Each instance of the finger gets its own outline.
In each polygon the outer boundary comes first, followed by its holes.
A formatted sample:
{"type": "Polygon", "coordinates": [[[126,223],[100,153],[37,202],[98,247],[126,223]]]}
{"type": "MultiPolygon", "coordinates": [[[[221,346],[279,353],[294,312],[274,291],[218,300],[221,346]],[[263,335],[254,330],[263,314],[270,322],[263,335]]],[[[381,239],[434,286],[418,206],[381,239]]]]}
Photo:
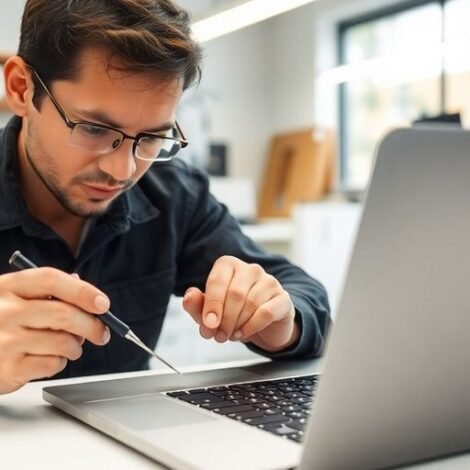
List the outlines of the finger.
{"type": "Polygon", "coordinates": [[[283,290],[278,281],[272,275],[267,275],[261,281],[257,283],[250,289],[238,319],[237,325],[235,327],[232,336],[233,339],[237,339],[241,338],[241,333],[240,331],[243,327],[252,317],[258,308],[262,305],[278,295],[282,294],[283,290]]]}
{"type": "Polygon", "coordinates": [[[32,329],[62,331],[70,333],[81,338],[84,338],[96,345],[102,345],[107,343],[109,339],[109,329],[97,316],[83,311],[74,306],[58,300],[29,300],[21,318],[21,325],[32,329]]]}
{"type": "Polygon", "coordinates": [[[226,338],[230,338],[239,322],[239,318],[249,294],[250,291],[258,280],[260,274],[257,269],[252,267],[249,265],[245,265],[243,269],[236,270],[234,274],[226,295],[224,306],[224,312],[220,324],[218,328],[218,332],[223,332],[226,338]]]}
{"type": "Polygon", "coordinates": [[[191,316],[196,323],[200,325],[202,321],[202,313],[204,302],[204,293],[197,288],[193,287],[187,290],[183,298],[183,307],[191,316]]]}
{"type": "Polygon", "coordinates": [[[85,340],[85,338],[75,335],[75,336],[77,340],[81,346],[84,344],[85,340]]]}
{"type": "Polygon", "coordinates": [[[273,323],[285,319],[289,312],[288,304],[283,296],[276,296],[267,302],[263,303],[254,313],[248,322],[239,330],[242,334],[241,339],[243,339],[254,335],[262,331],[268,327],[273,323]]]}
{"type": "Polygon", "coordinates": [[[223,257],[217,260],[212,269],[208,277],[206,284],[205,297],[202,317],[205,326],[211,329],[215,332],[219,325],[224,311],[224,304],[226,294],[234,273],[233,260],[229,257],[223,257]]]}
{"type": "Polygon", "coordinates": [[[12,292],[18,296],[27,299],[38,299],[52,297],[69,303],[75,305],[83,310],[93,313],[104,313],[109,309],[110,303],[108,297],[98,289],[90,284],[55,268],[45,267],[46,268],[28,269],[14,273],[7,274],[1,277],[0,282],[0,289],[4,289],[12,292]]]}
{"type": "Polygon", "coordinates": [[[202,323],[199,327],[199,332],[202,337],[206,339],[211,339],[214,335],[214,330],[207,327],[203,324],[202,323]]]}
{"type": "Polygon", "coordinates": [[[82,354],[82,350],[81,346],[77,340],[73,335],[67,333],[41,330],[32,330],[24,329],[23,333],[19,336],[14,348],[23,353],[42,356],[57,356],[64,357],[71,360],[77,360],[82,354]]]}
{"type": "Polygon", "coordinates": [[[25,355],[20,361],[17,368],[22,371],[23,379],[23,383],[38,379],[48,378],[62,371],[67,366],[67,358],[56,356],[47,356],[25,355]]]}

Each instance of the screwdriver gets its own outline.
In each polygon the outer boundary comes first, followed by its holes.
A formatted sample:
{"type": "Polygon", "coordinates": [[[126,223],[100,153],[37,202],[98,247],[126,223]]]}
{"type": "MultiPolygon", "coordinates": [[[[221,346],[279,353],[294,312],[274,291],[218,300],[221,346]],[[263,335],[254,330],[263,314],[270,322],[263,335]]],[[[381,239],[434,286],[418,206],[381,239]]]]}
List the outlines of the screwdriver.
{"type": "MultiPolygon", "coordinates": [[[[130,328],[130,327],[115,316],[108,310],[106,313],[96,316],[112,330],[120,336],[134,343],[156,359],[164,364],[178,374],[181,374],[178,370],[149,348],[146,346],[130,328]]],[[[20,270],[31,268],[35,268],[39,267],[36,265],[26,257],[18,250],[13,253],[8,263],[20,270]]]]}

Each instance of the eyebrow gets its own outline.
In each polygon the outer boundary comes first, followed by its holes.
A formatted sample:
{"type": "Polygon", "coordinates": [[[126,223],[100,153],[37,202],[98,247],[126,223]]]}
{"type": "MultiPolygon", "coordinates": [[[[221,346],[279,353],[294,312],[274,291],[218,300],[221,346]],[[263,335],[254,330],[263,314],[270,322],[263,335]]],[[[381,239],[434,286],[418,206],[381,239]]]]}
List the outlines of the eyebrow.
{"type": "MultiPolygon", "coordinates": [[[[76,110],[76,113],[85,118],[98,124],[103,124],[117,129],[121,129],[125,127],[114,121],[108,116],[104,113],[100,111],[94,110],[76,110]]],[[[157,127],[144,130],[142,133],[156,133],[168,130],[174,128],[175,124],[171,122],[167,122],[157,127]]]]}

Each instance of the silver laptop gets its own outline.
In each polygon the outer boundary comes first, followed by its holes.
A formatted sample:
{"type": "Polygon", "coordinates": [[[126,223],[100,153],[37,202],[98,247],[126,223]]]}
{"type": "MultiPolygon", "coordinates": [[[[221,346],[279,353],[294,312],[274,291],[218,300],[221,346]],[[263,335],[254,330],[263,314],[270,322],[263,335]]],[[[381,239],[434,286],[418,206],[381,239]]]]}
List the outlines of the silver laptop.
{"type": "Polygon", "coordinates": [[[154,376],[50,387],[44,388],[44,398],[62,410],[169,467],[179,469],[270,469],[291,468],[328,470],[384,468],[459,452],[470,449],[470,132],[454,129],[417,129],[394,130],[381,143],[335,325],[329,338],[323,372],[317,377],[315,361],[270,363],[245,368],[227,369],[194,374],[154,376]]]}

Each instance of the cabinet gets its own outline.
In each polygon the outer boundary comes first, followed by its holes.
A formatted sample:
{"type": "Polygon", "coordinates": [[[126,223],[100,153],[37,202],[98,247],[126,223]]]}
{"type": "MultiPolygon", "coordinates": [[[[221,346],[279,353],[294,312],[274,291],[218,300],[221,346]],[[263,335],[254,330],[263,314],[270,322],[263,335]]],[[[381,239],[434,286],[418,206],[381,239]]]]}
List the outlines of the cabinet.
{"type": "Polygon", "coordinates": [[[362,207],[359,203],[339,202],[323,202],[319,203],[297,204],[293,212],[293,222],[294,228],[292,246],[292,261],[301,267],[309,274],[319,280],[328,291],[333,318],[336,312],[356,235],[362,207]]]}

